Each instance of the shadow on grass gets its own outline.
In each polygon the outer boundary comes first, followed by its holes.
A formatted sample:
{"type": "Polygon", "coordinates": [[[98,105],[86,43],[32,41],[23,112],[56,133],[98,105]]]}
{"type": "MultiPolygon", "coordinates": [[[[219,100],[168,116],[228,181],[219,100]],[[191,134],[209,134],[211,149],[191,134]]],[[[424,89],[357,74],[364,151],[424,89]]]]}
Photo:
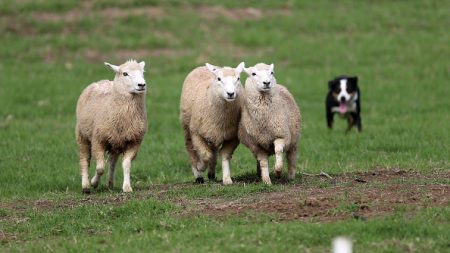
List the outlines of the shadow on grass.
{"type": "MultiPolygon", "coordinates": [[[[198,183],[193,180],[189,180],[180,182],[173,183],[149,185],[143,184],[137,184],[133,185],[133,193],[137,193],[141,192],[166,190],[181,189],[196,187],[208,186],[215,185],[222,185],[222,180],[218,178],[213,179],[205,179],[205,181],[202,185],[198,183]]],[[[233,182],[239,184],[245,184],[264,185],[261,179],[256,172],[246,172],[248,173],[240,174],[233,178],[233,182]]],[[[96,188],[90,187],[90,193],[84,195],[101,194],[122,194],[123,192],[120,184],[115,185],[111,190],[106,184],[99,183],[101,184],[96,188]]],[[[281,177],[277,178],[274,173],[270,173],[271,181],[273,185],[288,185],[294,183],[298,183],[299,179],[292,181],[289,180],[286,173],[283,173],[281,177]]],[[[81,194],[81,187],[80,192],[81,194]]]]}
{"type": "MultiPolygon", "coordinates": [[[[262,179],[258,176],[256,172],[252,173],[253,172],[247,172],[247,173],[239,175],[233,178],[233,181],[237,183],[244,183],[248,184],[255,183],[262,183],[262,179]]],[[[282,174],[281,177],[277,178],[274,173],[270,173],[270,177],[272,182],[272,184],[287,184],[291,183],[285,173],[282,174]]]]}

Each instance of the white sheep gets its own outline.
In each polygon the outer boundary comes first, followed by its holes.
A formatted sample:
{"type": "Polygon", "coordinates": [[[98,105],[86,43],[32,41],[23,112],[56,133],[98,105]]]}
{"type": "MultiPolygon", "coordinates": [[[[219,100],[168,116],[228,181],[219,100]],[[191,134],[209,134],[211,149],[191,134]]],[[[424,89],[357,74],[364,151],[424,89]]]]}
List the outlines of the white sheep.
{"type": "Polygon", "coordinates": [[[138,63],[134,60],[130,60],[119,66],[104,63],[115,72],[114,81],[104,80],[93,83],[84,89],[78,100],[76,112],[76,138],[79,148],[80,167],[82,180],[82,188],[84,193],[90,193],[90,185],[88,171],[91,155],[96,159],[96,173],[91,182],[92,186],[96,188],[104,171],[105,163],[104,153],[109,152],[109,161],[110,167],[108,184],[111,189],[114,184],[114,178],[115,164],[119,155],[123,153],[123,192],[131,192],[130,176],[131,162],[135,157],[147,130],[147,118],[145,101],[146,85],[144,77],[144,70],[145,62],[138,63]]]}
{"type": "Polygon", "coordinates": [[[285,87],[276,83],[274,75],[274,64],[268,65],[263,63],[259,63],[253,67],[243,69],[249,76],[245,83],[244,100],[242,108],[242,114],[238,132],[239,140],[250,149],[257,160],[257,170],[264,183],[272,184],[269,176],[268,155],[276,154],[275,171],[276,176],[280,177],[283,165],[283,152],[286,152],[288,164],[288,175],[289,179],[294,179],[295,175],[297,154],[297,144],[300,134],[300,126],[301,122],[300,111],[293,97],[285,87]]]}
{"type": "Polygon", "coordinates": [[[241,104],[240,91],[243,89],[240,81],[240,75],[244,68],[244,64],[242,61],[236,68],[226,67],[217,67],[210,64],[206,63],[206,67],[198,67],[189,73],[184,82],[180,100],[180,118],[185,134],[185,143],[192,167],[193,173],[198,183],[204,183],[203,174],[207,166],[209,166],[208,179],[215,179],[215,171],[217,151],[220,149],[220,154],[222,158],[223,184],[225,185],[232,184],[229,162],[234,151],[239,143],[237,136],[238,126],[240,116],[241,104]]]}

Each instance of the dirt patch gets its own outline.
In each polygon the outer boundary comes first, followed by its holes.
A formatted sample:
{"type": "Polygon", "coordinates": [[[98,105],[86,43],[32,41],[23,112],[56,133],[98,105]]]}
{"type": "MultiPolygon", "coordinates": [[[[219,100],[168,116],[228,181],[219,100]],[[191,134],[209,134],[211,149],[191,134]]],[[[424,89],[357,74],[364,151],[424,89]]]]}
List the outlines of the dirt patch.
{"type": "Polygon", "coordinates": [[[6,244],[12,241],[13,241],[17,240],[17,236],[13,234],[7,233],[0,230],[0,244],[6,244]]]}
{"type": "Polygon", "coordinates": [[[2,32],[6,32],[19,35],[22,36],[28,37],[32,37],[37,35],[37,29],[31,25],[30,24],[29,22],[8,17],[4,16],[0,18],[0,22],[2,25],[2,27],[0,27],[0,31],[2,32]]]}
{"type": "Polygon", "coordinates": [[[124,49],[116,50],[112,53],[105,53],[97,50],[91,49],[87,49],[83,51],[84,59],[91,63],[96,63],[107,60],[112,62],[111,55],[114,60],[123,61],[130,59],[142,59],[148,57],[165,57],[170,58],[179,57],[188,54],[188,51],[176,50],[168,48],[150,49],[139,48],[137,49],[124,49]]]}
{"type": "Polygon", "coordinates": [[[225,8],[221,6],[198,6],[193,11],[197,13],[202,17],[209,20],[215,19],[219,17],[224,17],[228,19],[235,20],[257,20],[268,16],[287,15],[291,15],[291,11],[288,9],[276,9],[266,10],[255,8],[247,7],[249,8],[225,8]]]}
{"type": "MultiPolygon", "coordinates": [[[[450,202],[450,185],[445,180],[450,178],[450,171],[442,171],[426,174],[421,174],[413,171],[395,170],[378,170],[373,172],[344,174],[335,176],[331,179],[324,177],[314,177],[304,176],[300,183],[291,186],[287,185],[285,190],[277,192],[264,192],[233,199],[220,197],[213,197],[198,199],[186,199],[169,194],[174,190],[178,191],[198,186],[188,183],[158,185],[143,189],[137,189],[133,195],[112,193],[108,196],[96,196],[95,194],[79,199],[18,201],[7,203],[0,203],[0,209],[7,210],[0,220],[21,223],[25,217],[19,215],[29,210],[44,211],[52,211],[60,209],[68,209],[86,205],[120,205],[131,200],[135,200],[153,198],[174,203],[182,208],[175,215],[181,217],[207,215],[220,218],[232,215],[244,215],[248,213],[259,214],[270,214],[276,221],[293,220],[323,222],[354,218],[363,220],[392,213],[398,208],[406,208],[411,211],[429,207],[449,206],[450,202]]],[[[250,177],[234,178],[236,184],[242,184],[252,183],[255,178],[250,177]]]]}
{"type": "Polygon", "coordinates": [[[393,212],[400,206],[413,210],[427,207],[448,205],[450,201],[450,185],[428,183],[424,184],[416,184],[412,181],[408,183],[407,180],[428,180],[434,178],[450,178],[450,172],[435,173],[432,177],[402,170],[396,171],[383,170],[367,173],[345,174],[332,179],[306,179],[304,183],[290,187],[284,192],[262,193],[234,200],[212,199],[197,200],[195,204],[196,208],[181,213],[182,216],[201,215],[205,214],[217,217],[232,215],[240,215],[248,212],[270,214],[278,220],[331,221],[349,218],[364,219],[385,215],[393,212]],[[327,183],[332,186],[320,188],[321,183],[327,183]]]}
{"type": "Polygon", "coordinates": [[[252,8],[229,9],[219,6],[199,6],[194,10],[202,17],[206,19],[214,19],[221,16],[229,19],[236,20],[251,20],[260,19],[263,14],[260,9],[252,8]]]}
{"type": "Polygon", "coordinates": [[[166,13],[164,9],[160,7],[151,7],[129,8],[108,8],[96,10],[92,10],[88,7],[84,6],[86,8],[80,8],[71,10],[65,13],[45,12],[35,12],[31,14],[32,19],[43,22],[75,22],[92,15],[99,16],[106,20],[110,19],[114,19],[126,17],[131,16],[146,16],[150,18],[162,18],[166,16],[166,13]]]}
{"type": "Polygon", "coordinates": [[[113,8],[109,8],[101,10],[100,11],[100,15],[101,15],[107,18],[119,18],[131,16],[137,16],[144,15],[150,18],[162,18],[166,16],[166,14],[165,10],[161,7],[140,7],[138,8],[123,9],[113,8]]]}

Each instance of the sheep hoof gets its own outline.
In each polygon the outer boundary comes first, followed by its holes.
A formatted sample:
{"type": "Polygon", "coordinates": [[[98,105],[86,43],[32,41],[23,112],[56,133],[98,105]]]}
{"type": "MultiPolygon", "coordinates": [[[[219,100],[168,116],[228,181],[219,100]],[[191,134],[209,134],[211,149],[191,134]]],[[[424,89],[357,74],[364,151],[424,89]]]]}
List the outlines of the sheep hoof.
{"type": "Polygon", "coordinates": [[[288,178],[290,180],[294,180],[295,178],[295,172],[293,173],[289,173],[288,178]]]}
{"type": "Polygon", "coordinates": [[[108,187],[109,189],[113,189],[114,187],[114,183],[110,181],[109,183],[108,181],[108,187]]]}
{"type": "Polygon", "coordinates": [[[89,188],[83,188],[82,191],[84,194],[90,194],[91,192],[89,188]]]}
{"type": "Polygon", "coordinates": [[[227,179],[223,179],[223,185],[231,185],[233,183],[231,179],[232,178],[225,178],[227,179]]]}
{"type": "Polygon", "coordinates": [[[203,177],[200,177],[196,178],[196,183],[201,184],[205,183],[204,182],[204,178],[203,177]]]}
{"type": "Polygon", "coordinates": [[[208,173],[208,179],[212,181],[216,181],[215,173],[208,173]]]}
{"type": "Polygon", "coordinates": [[[123,192],[128,193],[128,192],[132,192],[133,191],[130,185],[125,185],[127,186],[123,186],[123,192]]]}
{"type": "Polygon", "coordinates": [[[100,180],[100,176],[98,175],[98,171],[97,174],[93,177],[92,177],[91,181],[91,185],[94,189],[98,187],[100,180]]]}
{"type": "Polygon", "coordinates": [[[91,186],[95,189],[98,187],[99,183],[98,181],[95,182],[94,180],[92,183],[91,181],[91,186]]]}
{"type": "Polygon", "coordinates": [[[96,169],[96,173],[98,176],[102,176],[104,173],[104,169],[96,169]]]}
{"type": "Polygon", "coordinates": [[[267,185],[272,185],[270,178],[271,177],[263,177],[263,182],[267,185]]]}
{"type": "Polygon", "coordinates": [[[280,178],[282,173],[282,171],[280,170],[275,170],[275,176],[276,178],[280,178]]]}

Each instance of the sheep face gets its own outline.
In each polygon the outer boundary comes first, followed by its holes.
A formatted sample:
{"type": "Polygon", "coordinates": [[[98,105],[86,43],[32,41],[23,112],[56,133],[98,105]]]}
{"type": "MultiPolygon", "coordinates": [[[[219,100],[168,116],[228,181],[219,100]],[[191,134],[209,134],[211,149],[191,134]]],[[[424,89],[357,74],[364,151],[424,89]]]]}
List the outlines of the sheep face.
{"type": "Polygon", "coordinates": [[[125,63],[119,66],[114,65],[105,62],[105,65],[111,68],[116,74],[114,81],[115,88],[122,93],[128,93],[137,94],[146,92],[146,82],[144,78],[144,72],[145,62],[137,62],[133,60],[130,60],[125,63]]]}
{"type": "Polygon", "coordinates": [[[248,74],[249,78],[253,79],[255,81],[257,89],[261,92],[268,92],[275,86],[276,82],[276,80],[274,76],[274,64],[272,64],[268,65],[263,63],[259,63],[253,67],[245,68],[244,67],[244,71],[248,74]]]}
{"type": "Polygon", "coordinates": [[[230,102],[234,101],[238,95],[239,89],[241,86],[240,75],[243,70],[245,66],[244,62],[241,62],[236,68],[226,67],[221,68],[210,64],[206,62],[206,66],[208,69],[214,76],[213,86],[218,95],[224,99],[225,101],[230,102]]]}

